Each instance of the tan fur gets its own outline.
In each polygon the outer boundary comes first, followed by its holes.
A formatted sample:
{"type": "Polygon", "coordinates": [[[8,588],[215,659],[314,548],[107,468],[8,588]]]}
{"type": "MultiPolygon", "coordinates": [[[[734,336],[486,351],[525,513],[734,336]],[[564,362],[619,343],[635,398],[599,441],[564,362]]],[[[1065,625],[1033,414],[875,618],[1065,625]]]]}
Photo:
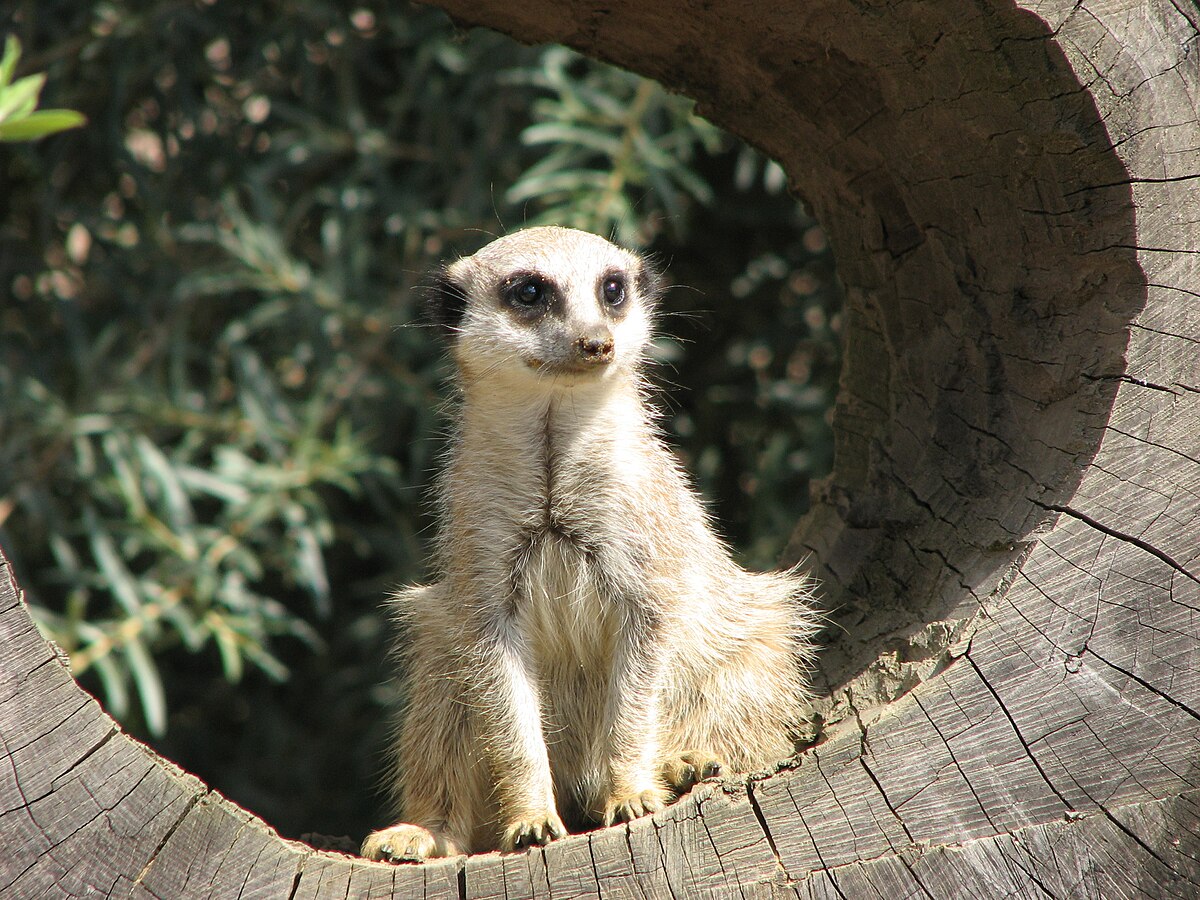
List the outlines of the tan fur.
{"type": "Polygon", "coordinates": [[[437,583],[404,591],[394,601],[404,627],[410,695],[397,732],[395,790],[404,822],[368,836],[362,851],[368,858],[397,860],[527,846],[562,837],[567,827],[627,820],[652,812],[721,766],[743,772],[764,768],[794,752],[790,736],[806,694],[802,670],[813,625],[807,580],[794,572],[755,575],[736,566],[658,434],[640,373],[650,338],[654,300],[641,258],[593,235],[561,228],[535,228],[503,237],[446,270],[451,284],[467,301],[451,342],[463,397],[448,463],[440,484],[441,520],[437,583]],[[555,304],[535,319],[504,293],[531,274],[555,287],[555,304]],[[609,309],[598,286],[617,273],[628,291],[621,310],[609,309]],[[585,353],[580,338],[596,339],[585,353]]]}

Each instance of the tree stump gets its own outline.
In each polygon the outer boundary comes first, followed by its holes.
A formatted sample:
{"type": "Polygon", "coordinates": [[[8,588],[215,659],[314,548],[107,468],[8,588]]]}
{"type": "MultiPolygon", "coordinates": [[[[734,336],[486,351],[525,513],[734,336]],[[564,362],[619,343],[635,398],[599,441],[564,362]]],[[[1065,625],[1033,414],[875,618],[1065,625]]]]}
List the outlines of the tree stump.
{"type": "Polygon", "coordinates": [[[1179,0],[998,3],[706,2],[442,0],[463,23],[489,25],[527,41],[559,41],[642,73],[698,99],[701,112],[779,159],[829,235],[847,293],[846,361],[836,415],[836,467],[795,532],[790,555],[811,558],[831,611],[830,643],[820,662],[817,743],[774,776],[705,786],[658,816],[531,850],[391,868],[293,843],[119,731],[35,631],[5,566],[0,572],[0,893],[6,896],[263,897],[387,896],[490,897],[1194,897],[1200,895],[1200,110],[1200,10],[1179,0]]]}

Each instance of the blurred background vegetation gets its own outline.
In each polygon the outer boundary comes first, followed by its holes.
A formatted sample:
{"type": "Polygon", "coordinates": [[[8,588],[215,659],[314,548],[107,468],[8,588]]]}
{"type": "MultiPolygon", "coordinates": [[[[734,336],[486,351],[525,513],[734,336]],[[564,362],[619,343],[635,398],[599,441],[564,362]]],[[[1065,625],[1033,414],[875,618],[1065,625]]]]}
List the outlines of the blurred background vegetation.
{"type": "Polygon", "coordinates": [[[434,264],[524,224],[558,222],[598,232],[657,254],[671,280],[658,350],[666,427],[745,562],[772,566],[807,496],[807,484],[832,464],[827,418],[838,372],[839,299],[823,234],[786,191],[781,170],[693,114],[687,99],[558,47],[524,47],[489,31],[457,31],[441,11],[398,3],[275,2],[15,0],[0,15],[0,35],[16,35],[26,51],[16,74],[48,73],[43,104],[82,111],[88,126],[31,144],[0,144],[0,539],[43,629],[69,654],[77,675],[129,729],[290,836],[311,832],[359,836],[387,819],[375,790],[391,693],[381,602],[391,586],[422,578],[430,527],[426,487],[437,458],[447,371],[431,333],[416,326],[415,287],[434,264]]]}

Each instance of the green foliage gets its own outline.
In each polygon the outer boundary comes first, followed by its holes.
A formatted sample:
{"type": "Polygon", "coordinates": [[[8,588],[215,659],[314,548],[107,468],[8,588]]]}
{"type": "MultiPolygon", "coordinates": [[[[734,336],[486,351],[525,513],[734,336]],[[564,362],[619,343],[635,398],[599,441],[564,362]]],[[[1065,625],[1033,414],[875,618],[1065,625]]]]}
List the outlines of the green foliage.
{"type": "Polygon", "coordinates": [[[664,217],[680,227],[690,201],[712,202],[712,188],[690,165],[700,151],[717,152],[726,141],[718,130],[693,114],[690,102],[668,94],[655,83],[623,71],[591,64],[570,50],[558,47],[545,50],[536,69],[518,72],[512,83],[532,85],[548,94],[532,103],[533,122],[522,130],[521,141],[542,153],[507,190],[505,199],[512,205],[530,203],[536,211],[528,224],[560,224],[608,235],[628,246],[647,246],[660,228],[664,217]]]}
{"type": "Polygon", "coordinates": [[[7,202],[0,235],[0,543],[15,564],[42,626],[69,654],[76,672],[131,726],[159,736],[158,746],[286,831],[365,831],[383,723],[386,634],[378,606],[391,585],[420,578],[430,523],[422,503],[440,446],[438,413],[447,374],[434,336],[417,324],[417,285],[436,261],[478,248],[495,232],[545,220],[583,227],[662,254],[675,281],[701,288],[667,294],[661,378],[685,384],[667,421],[731,538],[754,563],[770,565],[782,546],[810,477],[827,469],[831,445],[824,422],[837,374],[837,299],[828,256],[810,219],[783,193],[779,170],[693,115],[687,99],[561,48],[527,48],[489,32],[456,33],[439,11],[393,3],[200,4],[24,0],[0,29],[21,34],[56,101],[84,110],[91,126],[0,156],[7,202]]]}
{"type": "Polygon", "coordinates": [[[0,59],[0,141],[10,142],[34,140],[58,132],[82,126],[86,120],[77,112],[59,109],[37,110],[38,101],[47,76],[41,74],[29,75],[14,82],[13,78],[20,58],[20,41],[11,35],[6,38],[3,55],[0,59]]]}

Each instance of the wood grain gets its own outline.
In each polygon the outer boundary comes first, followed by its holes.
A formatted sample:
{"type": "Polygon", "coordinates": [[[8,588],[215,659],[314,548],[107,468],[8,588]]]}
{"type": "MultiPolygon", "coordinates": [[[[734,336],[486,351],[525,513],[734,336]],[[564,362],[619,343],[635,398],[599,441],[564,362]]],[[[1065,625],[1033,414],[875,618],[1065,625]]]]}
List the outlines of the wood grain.
{"type": "Polygon", "coordinates": [[[837,466],[792,537],[791,558],[809,557],[824,582],[831,624],[819,675],[821,740],[775,776],[704,787],[658,816],[526,852],[389,868],[283,841],[265,825],[123,734],[78,686],[32,625],[5,564],[0,577],[0,896],[573,898],[810,897],[1200,897],[1200,117],[1200,12],[1179,0],[1002,3],[690,0],[585,2],[444,0],[462,23],[489,25],[528,41],[559,41],[653,77],[696,98],[703,113],[778,158],[829,234],[847,294],[846,361],[836,415],[837,466]]]}

